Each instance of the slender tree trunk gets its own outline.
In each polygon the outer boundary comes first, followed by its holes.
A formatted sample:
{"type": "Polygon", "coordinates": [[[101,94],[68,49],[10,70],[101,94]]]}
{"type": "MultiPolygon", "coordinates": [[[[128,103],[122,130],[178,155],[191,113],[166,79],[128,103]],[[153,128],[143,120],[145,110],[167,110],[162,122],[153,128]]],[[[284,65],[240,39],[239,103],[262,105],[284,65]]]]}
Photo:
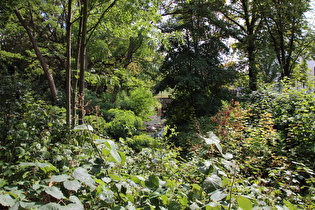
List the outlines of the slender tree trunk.
{"type": "Polygon", "coordinates": [[[255,57],[255,49],[254,42],[252,42],[248,43],[248,45],[247,50],[249,62],[249,87],[251,91],[256,91],[257,89],[257,71],[255,57]]]}
{"type": "Polygon", "coordinates": [[[66,80],[66,122],[68,127],[70,128],[71,126],[71,79],[72,75],[71,60],[71,48],[72,50],[71,43],[71,32],[72,22],[71,24],[72,16],[72,0],[69,0],[68,3],[68,13],[66,25],[68,25],[66,27],[67,35],[66,33],[67,49],[67,56],[66,80]]]}
{"type": "Polygon", "coordinates": [[[80,64],[79,83],[79,98],[78,96],[79,104],[79,124],[83,124],[84,122],[85,109],[84,108],[84,96],[85,80],[86,60],[86,41],[87,29],[88,9],[88,0],[82,0],[83,4],[82,21],[82,27],[80,55],[80,64]]]}
{"type": "Polygon", "coordinates": [[[15,6],[14,11],[15,13],[20,22],[27,32],[27,33],[35,51],[37,57],[44,71],[46,78],[47,78],[51,94],[51,98],[53,102],[56,102],[57,100],[57,92],[54,80],[49,70],[48,65],[45,60],[39,48],[36,40],[34,36],[29,27],[21,15],[16,7],[15,6]]]}
{"type": "MultiPolygon", "coordinates": [[[[77,124],[77,115],[78,103],[77,98],[78,92],[77,94],[78,84],[78,72],[80,68],[80,54],[81,44],[82,26],[82,9],[80,10],[79,27],[77,40],[76,47],[76,51],[75,49],[76,54],[76,58],[75,71],[73,72],[72,89],[72,127],[75,127],[77,124]]],[[[81,7],[81,1],[78,1],[79,7],[80,9],[81,7]]]]}

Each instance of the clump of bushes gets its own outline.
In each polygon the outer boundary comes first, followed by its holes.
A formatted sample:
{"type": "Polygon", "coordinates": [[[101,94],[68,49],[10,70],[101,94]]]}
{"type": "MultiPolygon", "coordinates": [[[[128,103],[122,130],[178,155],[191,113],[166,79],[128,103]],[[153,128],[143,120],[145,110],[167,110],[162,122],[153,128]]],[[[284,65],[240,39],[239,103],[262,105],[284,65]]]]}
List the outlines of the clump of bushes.
{"type": "Polygon", "coordinates": [[[145,129],[143,120],[139,117],[134,114],[135,113],[129,110],[111,109],[107,111],[107,118],[109,121],[106,125],[105,129],[108,135],[117,140],[119,140],[119,138],[123,138],[124,139],[140,133],[141,131],[145,129]]]}
{"type": "Polygon", "coordinates": [[[128,146],[137,152],[141,151],[144,148],[157,148],[160,146],[160,142],[156,139],[152,137],[147,134],[141,134],[139,135],[135,135],[131,137],[126,139],[126,142],[128,146]]]}

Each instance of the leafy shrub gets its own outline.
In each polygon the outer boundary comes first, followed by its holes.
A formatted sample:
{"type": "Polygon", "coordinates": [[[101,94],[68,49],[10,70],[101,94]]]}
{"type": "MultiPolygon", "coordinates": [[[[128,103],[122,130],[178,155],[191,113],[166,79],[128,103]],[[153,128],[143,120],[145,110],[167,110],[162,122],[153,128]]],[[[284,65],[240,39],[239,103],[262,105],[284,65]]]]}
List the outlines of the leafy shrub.
{"type": "Polygon", "coordinates": [[[296,156],[294,157],[302,157],[312,162],[315,157],[315,153],[314,149],[315,145],[315,126],[314,122],[315,106],[315,94],[312,86],[304,88],[300,87],[293,87],[285,83],[284,83],[280,91],[276,91],[275,88],[271,87],[258,91],[252,94],[252,104],[250,105],[253,115],[258,116],[256,114],[265,110],[271,113],[274,117],[274,127],[280,135],[282,139],[277,143],[282,146],[283,155],[291,154],[296,156]]]}
{"type": "Polygon", "coordinates": [[[62,142],[66,141],[68,131],[65,125],[65,109],[55,106],[45,104],[41,101],[34,101],[31,97],[30,100],[26,100],[21,106],[23,108],[23,112],[19,113],[16,113],[16,118],[11,122],[10,129],[3,134],[6,138],[2,140],[7,144],[0,145],[1,155],[8,161],[15,161],[24,154],[38,156],[34,154],[28,154],[28,150],[32,147],[38,146],[39,147],[45,147],[45,151],[38,150],[33,152],[41,156],[45,156],[48,152],[50,145],[58,142],[62,142]]]}
{"type": "Polygon", "coordinates": [[[113,108],[116,106],[112,103],[114,102],[114,98],[113,94],[106,92],[99,94],[90,90],[87,89],[86,92],[85,97],[85,101],[87,101],[88,106],[87,104],[86,111],[87,115],[100,115],[102,116],[106,114],[106,110],[108,110],[113,108]]]}
{"type": "MultiPolygon", "coordinates": [[[[224,108],[215,116],[211,119],[217,124],[216,132],[223,141],[226,150],[234,155],[235,160],[239,162],[240,172],[244,178],[247,177],[248,182],[252,184],[260,184],[265,191],[270,187],[274,188],[274,192],[268,195],[271,197],[275,196],[288,201],[289,196],[292,203],[299,203],[297,196],[303,196],[312,192],[311,188],[306,183],[311,180],[314,175],[312,169],[302,163],[304,159],[298,158],[294,158],[289,154],[283,156],[283,145],[280,140],[280,136],[278,132],[275,128],[275,124],[273,116],[269,111],[271,111],[270,106],[265,109],[253,109],[253,104],[246,109],[242,108],[238,102],[231,104],[226,104],[224,108]]],[[[273,201],[270,205],[274,205],[278,201],[273,201]]]]}
{"type": "Polygon", "coordinates": [[[130,137],[138,133],[143,129],[144,129],[144,124],[141,118],[136,116],[132,111],[128,110],[127,111],[116,109],[112,109],[108,110],[107,115],[110,120],[111,121],[107,123],[106,128],[106,132],[113,138],[117,140],[120,138],[124,138],[130,137]]]}
{"type": "Polygon", "coordinates": [[[107,135],[106,130],[106,126],[107,122],[106,121],[102,116],[90,115],[89,116],[85,116],[84,120],[86,125],[91,125],[94,130],[98,135],[105,136],[107,135]]]}
{"type": "Polygon", "coordinates": [[[126,142],[128,146],[138,152],[142,150],[142,148],[157,148],[160,144],[157,139],[155,139],[152,137],[146,134],[139,134],[141,135],[136,135],[126,139],[126,142]]]}
{"type": "Polygon", "coordinates": [[[289,195],[282,201],[277,199],[279,192],[270,187],[265,187],[240,176],[241,167],[236,164],[231,154],[225,152],[218,138],[211,131],[208,137],[200,137],[203,142],[202,146],[195,150],[190,160],[182,161],[179,155],[179,151],[168,146],[157,148],[144,148],[138,153],[133,153],[129,148],[111,140],[99,138],[90,126],[77,126],[73,135],[68,137],[71,144],[57,144],[52,151],[59,149],[54,163],[40,159],[27,161],[21,159],[19,163],[11,165],[0,161],[2,173],[0,179],[0,205],[10,207],[14,209],[22,208],[43,209],[146,209],[172,209],[176,208],[183,209],[251,209],[288,208],[311,207],[313,202],[309,199],[309,204],[300,199],[298,204],[294,206],[292,197],[297,198],[298,194],[289,195]],[[73,145],[79,137],[89,139],[83,144],[73,145]],[[209,156],[198,155],[209,153],[209,156]]]}
{"type": "Polygon", "coordinates": [[[145,120],[146,119],[150,116],[154,114],[154,107],[157,106],[157,101],[153,96],[149,89],[142,87],[137,87],[127,91],[121,91],[117,96],[116,104],[117,108],[125,110],[129,110],[133,111],[135,115],[140,117],[145,120]]]}

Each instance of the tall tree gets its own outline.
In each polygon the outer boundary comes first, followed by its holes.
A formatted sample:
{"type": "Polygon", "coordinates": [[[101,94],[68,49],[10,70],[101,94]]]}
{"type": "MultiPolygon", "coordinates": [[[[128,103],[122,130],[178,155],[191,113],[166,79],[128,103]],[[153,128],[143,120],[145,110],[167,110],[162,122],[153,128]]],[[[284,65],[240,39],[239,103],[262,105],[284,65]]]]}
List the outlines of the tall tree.
{"type": "Polygon", "coordinates": [[[168,106],[166,116],[169,123],[178,127],[184,126],[191,123],[197,118],[215,113],[221,105],[221,100],[228,95],[224,86],[233,80],[233,74],[230,70],[223,68],[220,57],[221,54],[227,53],[227,48],[223,43],[221,39],[224,35],[220,29],[213,24],[219,21],[217,16],[213,10],[214,1],[198,0],[190,1],[176,1],[174,10],[166,12],[168,15],[172,15],[168,23],[163,27],[165,32],[173,33],[175,32],[184,34],[181,40],[174,38],[170,40],[170,45],[167,51],[167,55],[160,70],[162,79],[156,87],[156,92],[170,89],[172,92],[172,101],[168,106]]]}
{"type": "Polygon", "coordinates": [[[84,117],[85,113],[84,106],[84,98],[85,78],[86,65],[87,53],[87,45],[86,41],[87,33],[88,10],[89,0],[81,0],[82,2],[82,14],[81,12],[82,18],[82,22],[81,39],[80,44],[81,42],[80,49],[80,64],[79,83],[79,93],[78,91],[79,97],[79,110],[80,108],[79,117],[79,124],[83,124],[84,122],[84,117]]]}
{"type": "MultiPolygon", "coordinates": [[[[51,98],[53,102],[56,102],[57,98],[57,91],[56,87],[52,74],[51,74],[47,63],[43,56],[43,55],[37,43],[37,41],[35,35],[30,28],[26,20],[24,19],[19,11],[19,10],[15,5],[14,10],[14,11],[18,19],[22,25],[25,29],[27,33],[35,51],[37,57],[42,67],[47,79],[49,86],[51,94],[51,98]]],[[[33,24],[35,23],[30,22],[33,24]]]]}
{"type": "Polygon", "coordinates": [[[237,46],[240,51],[244,52],[247,58],[248,66],[249,85],[249,89],[253,91],[257,90],[258,77],[258,73],[256,57],[258,50],[259,41],[261,43],[262,20],[259,6],[260,4],[260,0],[233,0],[224,5],[220,10],[226,19],[234,28],[235,32],[231,33],[232,37],[238,40],[237,46]]]}
{"type": "Polygon", "coordinates": [[[72,71],[72,63],[71,65],[72,53],[71,37],[72,31],[72,0],[68,0],[67,14],[66,29],[66,40],[67,44],[66,55],[66,122],[69,128],[71,125],[71,109],[72,111],[71,104],[71,91],[72,71]]]}
{"type": "Polygon", "coordinates": [[[307,23],[304,15],[309,9],[309,0],[292,0],[288,1],[282,0],[268,0],[262,2],[261,10],[263,19],[264,19],[264,24],[269,34],[269,40],[274,51],[276,55],[276,57],[281,69],[281,77],[291,77],[294,68],[298,60],[302,55],[305,51],[306,47],[309,43],[305,40],[306,34],[306,30],[307,23]]]}

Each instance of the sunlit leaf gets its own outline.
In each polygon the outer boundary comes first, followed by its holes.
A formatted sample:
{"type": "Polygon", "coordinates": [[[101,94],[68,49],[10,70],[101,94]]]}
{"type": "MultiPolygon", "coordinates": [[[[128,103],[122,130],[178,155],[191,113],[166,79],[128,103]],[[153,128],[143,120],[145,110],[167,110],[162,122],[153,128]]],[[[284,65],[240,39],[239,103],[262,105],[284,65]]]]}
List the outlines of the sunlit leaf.
{"type": "Polygon", "coordinates": [[[3,194],[5,195],[0,195],[0,204],[4,206],[13,206],[15,204],[15,200],[9,195],[7,194],[3,194]]]}
{"type": "Polygon", "coordinates": [[[226,197],[227,195],[227,194],[222,192],[222,191],[219,190],[215,192],[210,196],[211,200],[215,201],[216,202],[220,201],[226,197]]]}
{"type": "MultiPolygon", "coordinates": [[[[70,196],[69,199],[70,201],[74,203],[75,204],[69,204],[73,206],[70,207],[75,207],[72,209],[77,210],[75,209],[80,210],[84,210],[84,207],[82,203],[79,199],[78,197],[74,196],[70,196]]],[[[68,206],[69,208],[69,205],[68,206]]]]}
{"type": "Polygon", "coordinates": [[[205,143],[209,145],[214,144],[215,144],[215,145],[222,155],[222,148],[220,144],[220,140],[211,130],[209,133],[208,131],[208,135],[207,139],[206,137],[204,137],[205,143]]]}
{"type": "Polygon", "coordinates": [[[242,208],[244,210],[251,210],[252,208],[252,204],[251,202],[248,198],[241,196],[237,198],[237,202],[240,208],[242,208]]]}
{"type": "Polygon", "coordinates": [[[63,182],[69,179],[71,177],[65,174],[61,174],[63,175],[53,175],[50,179],[50,181],[57,182],[63,182]]]}
{"type": "Polygon", "coordinates": [[[61,199],[65,198],[65,197],[59,188],[58,188],[54,186],[52,187],[48,187],[45,191],[46,193],[52,196],[57,199],[61,199]]]}
{"type": "Polygon", "coordinates": [[[93,188],[95,187],[95,182],[92,178],[91,176],[85,168],[80,167],[76,169],[75,169],[72,174],[73,177],[78,180],[84,183],[90,187],[93,188]]]}
{"type": "Polygon", "coordinates": [[[64,187],[68,190],[75,191],[77,191],[79,188],[80,190],[81,184],[78,180],[67,180],[63,182],[64,187]]]}
{"type": "Polygon", "coordinates": [[[152,190],[156,190],[159,186],[159,178],[155,175],[150,175],[146,181],[145,182],[146,186],[152,190]]]}
{"type": "Polygon", "coordinates": [[[212,192],[221,187],[222,186],[222,182],[221,178],[217,175],[216,174],[212,174],[212,175],[206,178],[203,184],[203,186],[207,192],[212,192]]]}
{"type": "Polygon", "coordinates": [[[38,210],[57,210],[61,209],[62,206],[60,204],[54,203],[49,203],[45,205],[38,208],[38,210]]]}

